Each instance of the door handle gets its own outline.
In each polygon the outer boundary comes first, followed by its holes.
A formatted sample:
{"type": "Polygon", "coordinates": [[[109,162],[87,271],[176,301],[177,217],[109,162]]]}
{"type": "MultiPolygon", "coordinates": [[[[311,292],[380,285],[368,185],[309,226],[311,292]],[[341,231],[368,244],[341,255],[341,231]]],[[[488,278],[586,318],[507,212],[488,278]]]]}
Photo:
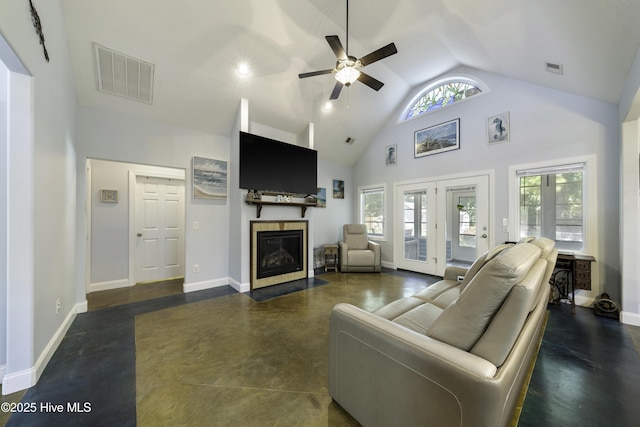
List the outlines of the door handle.
{"type": "Polygon", "coordinates": [[[138,238],[139,237],[142,237],[142,233],[137,233],[138,238]]]}
{"type": "Polygon", "coordinates": [[[487,234],[482,234],[481,237],[483,238],[487,238],[488,237],[487,234]]]}

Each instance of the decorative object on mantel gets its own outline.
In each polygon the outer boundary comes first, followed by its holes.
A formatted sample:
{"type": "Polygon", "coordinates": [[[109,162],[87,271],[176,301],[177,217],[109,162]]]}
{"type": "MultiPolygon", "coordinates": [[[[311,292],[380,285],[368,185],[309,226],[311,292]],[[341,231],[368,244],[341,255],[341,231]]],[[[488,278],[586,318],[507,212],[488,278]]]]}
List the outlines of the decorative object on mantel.
{"type": "Polygon", "coordinates": [[[118,203],[118,194],[117,190],[103,189],[101,190],[100,191],[100,201],[104,203],[118,203]]]}
{"type": "Polygon", "coordinates": [[[505,142],[510,140],[510,127],[509,112],[499,114],[495,115],[488,118],[487,124],[488,134],[488,141],[489,145],[497,143],[505,142]]]}
{"type": "Polygon", "coordinates": [[[193,198],[208,199],[226,199],[227,195],[227,163],[226,161],[197,157],[193,157],[193,198]]]}
{"type": "Polygon", "coordinates": [[[43,33],[42,26],[39,16],[31,0],[29,0],[30,6],[31,15],[33,24],[37,34],[39,37],[40,43],[43,48],[44,56],[47,62],[49,62],[49,57],[48,52],[45,45],[45,38],[43,33]]]}
{"type": "Polygon", "coordinates": [[[340,180],[335,180],[334,178],[333,183],[333,198],[336,199],[344,199],[344,181],[340,180]]]}
{"type": "Polygon", "coordinates": [[[414,157],[416,158],[440,153],[453,150],[460,149],[460,118],[429,127],[415,132],[414,141],[414,157]]]}
{"type": "Polygon", "coordinates": [[[386,146],[385,151],[385,162],[386,166],[391,166],[396,165],[397,144],[394,144],[386,146]]]}

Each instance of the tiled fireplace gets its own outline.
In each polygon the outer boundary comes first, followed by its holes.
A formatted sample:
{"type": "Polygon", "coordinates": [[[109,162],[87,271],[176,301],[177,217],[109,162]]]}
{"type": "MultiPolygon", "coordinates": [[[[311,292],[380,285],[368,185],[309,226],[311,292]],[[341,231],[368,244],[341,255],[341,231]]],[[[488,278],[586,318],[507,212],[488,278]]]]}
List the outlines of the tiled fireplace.
{"type": "Polygon", "coordinates": [[[255,289],[300,279],[307,278],[307,233],[308,225],[307,221],[251,221],[251,257],[250,261],[251,269],[251,289],[255,289]]]}

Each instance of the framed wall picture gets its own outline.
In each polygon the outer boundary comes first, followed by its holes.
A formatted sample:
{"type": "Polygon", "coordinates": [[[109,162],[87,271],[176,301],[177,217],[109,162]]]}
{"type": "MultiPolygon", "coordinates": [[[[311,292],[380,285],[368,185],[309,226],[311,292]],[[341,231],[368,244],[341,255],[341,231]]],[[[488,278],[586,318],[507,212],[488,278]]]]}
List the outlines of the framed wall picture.
{"type": "Polygon", "coordinates": [[[510,140],[510,129],[509,112],[499,114],[495,115],[488,118],[487,122],[488,136],[488,143],[491,144],[505,142],[510,140]]]}
{"type": "Polygon", "coordinates": [[[317,188],[317,195],[316,193],[317,199],[317,207],[325,208],[326,206],[326,188],[317,188]]]}
{"type": "Polygon", "coordinates": [[[227,163],[226,161],[197,157],[193,157],[193,162],[192,166],[193,174],[193,198],[204,199],[226,199],[227,195],[227,163]]]}
{"type": "Polygon", "coordinates": [[[460,120],[459,118],[420,130],[415,132],[414,143],[414,154],[415,158],[431,155],[453,150],[460,149],[460,120]]]}
{"type": "Polygon", "coordinates": [[[104,203],[118,203],[118,191],[116,190],[107,189],[104,189],[100,190],[100,201],[104,203]]]}
{"type": "Polygon", "coordinates": [[[397,144],[393,144],[385,147],[385,162],[386,166],[391,166],[396,165],[397,157],[397,144]]]}
{"type": "Polygon", "coordinates": [[[344,181],[340,180],[335,180],[334,178],[333,183],[333,198],[336,199],[344,199],[344,181]]]}

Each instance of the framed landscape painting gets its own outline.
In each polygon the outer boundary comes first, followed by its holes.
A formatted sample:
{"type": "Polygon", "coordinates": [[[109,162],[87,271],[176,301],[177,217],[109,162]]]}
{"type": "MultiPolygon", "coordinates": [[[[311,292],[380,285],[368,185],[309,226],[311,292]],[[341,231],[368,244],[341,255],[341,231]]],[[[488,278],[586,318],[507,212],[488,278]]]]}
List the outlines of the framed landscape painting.
{"type": "Polygon", "coordinates": [[[227,162],[219,160],[197,157],[193,157],[193,198],[206,199],[226,199],[227,195],[227,162]]]}
{"type": "Polygon", "coordinates": [[[415,152],[414,154],[415,158],[431,155],[453,150],[460,149],[460,118],[453,120],[420,130],[415,132],[414,144],[415,152]]]}

